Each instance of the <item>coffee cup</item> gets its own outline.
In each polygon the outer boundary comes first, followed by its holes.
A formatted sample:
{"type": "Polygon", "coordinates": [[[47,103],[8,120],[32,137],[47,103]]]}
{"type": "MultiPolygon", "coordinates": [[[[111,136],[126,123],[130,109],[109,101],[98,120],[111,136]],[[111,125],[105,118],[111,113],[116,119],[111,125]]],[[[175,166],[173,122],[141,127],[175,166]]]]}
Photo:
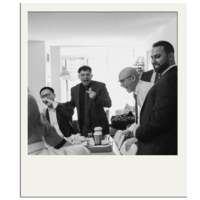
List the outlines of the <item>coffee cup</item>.
{"type": "Polygon", "coordinates": [[[93,134],[95,145],[101,145],[102,137],[102,132],[100,131],[95,131],[95,133],[93,134]]]}

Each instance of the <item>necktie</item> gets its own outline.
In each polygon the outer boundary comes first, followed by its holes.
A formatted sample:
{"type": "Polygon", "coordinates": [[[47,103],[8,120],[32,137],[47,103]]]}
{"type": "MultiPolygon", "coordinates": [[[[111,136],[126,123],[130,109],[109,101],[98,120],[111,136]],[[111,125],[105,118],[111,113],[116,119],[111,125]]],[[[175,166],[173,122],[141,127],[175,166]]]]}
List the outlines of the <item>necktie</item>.
{"type": "Polygon", "coordinates": [[[134,94],[135,102],[135,119],[136,125],[138,122],[138,109],[137,96],[138,95],[134,94]]]}
{"type": "MultiPolygon", "coordinates": [[[[88,110],[89,102],[89,95],[86,91],[85,94],[85,118],[84,122],[85,120],[85,125],[88,127],[90,123],[89,122],[89,108],[88,110]]],[[[86,90],[87,92],[87,87],[86,90]]]]}
{"type": "Polygon", "coordinates": [[[156,73],[155,82],[155,84],[158,80],[159,78],[160,80],[160,76],[161,77],[159,73],[156,73]]]}

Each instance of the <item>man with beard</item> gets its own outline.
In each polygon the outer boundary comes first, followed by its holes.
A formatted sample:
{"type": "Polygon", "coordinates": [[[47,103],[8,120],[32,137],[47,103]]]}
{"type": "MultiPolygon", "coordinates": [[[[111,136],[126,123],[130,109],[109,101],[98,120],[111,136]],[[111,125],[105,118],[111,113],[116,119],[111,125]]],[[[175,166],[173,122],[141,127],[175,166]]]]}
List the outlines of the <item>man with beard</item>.
{"type": "Polygon", "coordinates": [[[72,116],[74,112],[73,108],[69,102],[63,103],[59,103],[54,100],[56,96],[54,92],[53,88],[49,87],[43,87],[40,91],[40,96],[43,102],[47,107],[46,112],[46,118],[50,123],[56,130],[59,136],[60,135],[62,138],[67,137],[65,138],[72,136],[70,135],[75,133],[75,132],[72,125],[72,116]]]}
{"type": "Polygon", "coordinates": [[[122,132],[121,136],[124,135],[132,135],[138,139],[138,155],[177,155],[177,66],[175,65],[174,52],[174,48],[169,42],[165,41],[159,41],[153,45],[152,54],[151,52],[152,63],[156,72],[161,74],[161,77],[150,90],[146,98],[140,113],[140,125],[135,125],[134,130],[124,133],[122,132]]]}
{"type": "Polygon", "coordinates": [[[81,83],[71,88],[71,99],[70,101],[73,106],[77,108],[78,120],[80,130],[81,134],[82,135],[87,137],[89,132],[94,132],[94,128],[97,127],[101,127],[103,128],[102,132],[104,133],[102,134],[109,134],[109,125],[108,120],[106,114],[104,110],[104,107],[110,108],[111,106],[111,100],[105,84],[100,82],[90,80],[92,79],[92,69],[88,66],[83,66],[78,69],[79,76],[78,74],[78,76],[81,82],[81,83]]]}

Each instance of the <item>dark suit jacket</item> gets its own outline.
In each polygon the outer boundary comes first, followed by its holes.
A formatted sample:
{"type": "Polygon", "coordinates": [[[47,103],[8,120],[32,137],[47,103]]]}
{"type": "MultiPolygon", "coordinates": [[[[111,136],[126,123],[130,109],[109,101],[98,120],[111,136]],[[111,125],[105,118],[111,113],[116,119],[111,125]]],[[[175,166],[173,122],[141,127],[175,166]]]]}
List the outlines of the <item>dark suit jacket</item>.
{"type": "Polygon", "coordinates": [[[151,78],[153,73],[153,69],[145,72],[144,71],[140,79],[144,81],[149,82],[151,81],[151,78]]]}
{"type": "MultiPolygon", "coordinates": [[[[86,109],[89,114],[89,117],[91,125],[91,128],[94,132],[94,128],[98,126],[101,126],[103,129],[103,134],[109,134],[109,125],[108,120],[106,114],[104,110],[104,107],[106,107],[110,108],[111,106],[111,100],[109,96],[109,94],[104,83],[99,82],[95,81],[91,81],[91,90],[95,92],[96,92],[97,96],[93,99],[90,99],[89,97],[89,101],[86,109]]],[[[79,124],[80,126],[80,97],[79,99],[80,91],[80,84],[79,84],[72,88],[71,89],[71,99],[70,101],[73,106],[77,108],[77,111],[79,124]]]]}
{"type": "MultiPolygon", "coordinates": [[[[57,107],[56,108],[56,114],[58,123],[60,130],[63,134],[66,137],[70,137],[72,133],[73,135],[75,132],[72,126],[72,116],[74,112],[73,108],[69,102],[65,102],[67,103],[59,103],[57,107]]],[[[49,122],[50,122],[49,113],[47,108],[46,113],[46,117],[49,122]]]]}
{"type": "Polygon", "coordinates": [[[140,116],[140,125],[136,131],[136,138],[138,138],[138,155],[177,155],[177,67],[173,67],[162,76],[155,84],[150,90],[146,98],[141,111],[140,116]]]}

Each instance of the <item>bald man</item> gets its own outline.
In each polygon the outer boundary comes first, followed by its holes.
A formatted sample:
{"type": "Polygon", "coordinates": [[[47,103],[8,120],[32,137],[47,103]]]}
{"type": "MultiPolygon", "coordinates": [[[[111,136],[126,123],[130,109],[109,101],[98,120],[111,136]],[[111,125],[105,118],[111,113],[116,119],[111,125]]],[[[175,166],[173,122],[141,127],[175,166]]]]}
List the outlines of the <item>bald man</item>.
{"type": "MultiPolygon", "coordinates": [[[[140,80],[138,72],[132,67],[125,67],[119,74],[119,82],[121,83],[121,87],[125,88],[129,93],[133,93],[134,97],[136,95],[137,100],[139,108],[141,109],[147,94],[153,85],[152,83],[140,80]]],[[[133,125],[128,128],[128,129],[121,132],[121,136],[120,137],[123,135],[128,136],[130,132],[134,131],[138,126],[139,122],[138,124],[134,123],[133,125]]],[[[127,142],[126,150],[128,150],[132,144],[131,139],[127,142]]]]}
{"type": "Polygon", "coordinates": [[[143,103],[149,90],[153,85],[152,83],[148,82],[147,82],[140,80],[139,75],[136,70],[132,67],[125,67],[119,74],[119,82],[121,83],[121,87],[125,88],[126,89],[128,93],[132,93],[132,92],[137,95],[138,106],[141,108],[142,108],[143,103]]]}
{"type": "Polygon", "coordinates": [[[61,143],[63,139],[58,135],[54,127],[50,125],[40,113],[39,110],[38,106],[33,96],[29,95],[28,96],[28,154],[31,155],[87,155],[91,153],[83,146],[68,146],[69,144],[70,143],[65,141],[65,145],[68,145],[56,150],[58,149],[53,148],[55,144],[59,144],[61,143]],[[52,147],[48,147],[44,141],[45,140],[52,147]]]}

